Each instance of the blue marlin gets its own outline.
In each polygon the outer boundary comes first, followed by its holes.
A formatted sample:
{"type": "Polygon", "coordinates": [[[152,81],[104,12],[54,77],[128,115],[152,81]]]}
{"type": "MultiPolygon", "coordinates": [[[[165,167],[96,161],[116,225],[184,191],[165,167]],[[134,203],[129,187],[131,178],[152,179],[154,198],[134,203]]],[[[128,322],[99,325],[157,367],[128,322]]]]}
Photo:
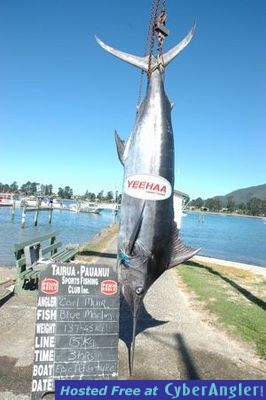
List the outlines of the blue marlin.
{"type": "Polygon", "coordinates": [[[172,106],[165,93],[162,75],[166,66],[180,53],[193,37],[195,26],[194,25],[187,36],[177,45],[167,52],[156,57],[138,57],[115,49],[95,38],[101,47],[115,56],[145,71],[148,75],[147,94],[138,108],[134,129],[127,141],[122,140],[115,131],[115,139],[119,158],[124,168],[124,178],[118,240],[118,261],[120,265],[120,282],[122,294],[132,310],[133,320],[133,330],[130,365],[130,375],[133,370],[136,325],[139,308],[147,291],[157,278],[165,271],[187,260],[200,251],[183,245],[179,237],[179,231],[174,220],[173,194],[174,184],[174,138],[171,119],[171,112],[172,106]]]}

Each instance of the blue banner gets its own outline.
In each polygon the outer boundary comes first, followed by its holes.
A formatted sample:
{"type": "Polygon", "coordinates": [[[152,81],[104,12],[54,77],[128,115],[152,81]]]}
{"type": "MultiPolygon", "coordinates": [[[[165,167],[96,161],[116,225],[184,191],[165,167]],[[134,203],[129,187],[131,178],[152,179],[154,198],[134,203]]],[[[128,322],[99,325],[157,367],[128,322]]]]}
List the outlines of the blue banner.
{"type": "Polygon", "coordinates": [[[223,400],[238,399],[245,400],[266,399],[266,381],[258,380],[226,380],[222,381],[208,380],[193,380],[176,381],[158,380],[154,381],[134,380],[125,381],[99,380],[86,381],[78,380],[55,381],[56,395],[55,400],[86,400],[90,399],[97,400],[158,400],[223,400]]]}

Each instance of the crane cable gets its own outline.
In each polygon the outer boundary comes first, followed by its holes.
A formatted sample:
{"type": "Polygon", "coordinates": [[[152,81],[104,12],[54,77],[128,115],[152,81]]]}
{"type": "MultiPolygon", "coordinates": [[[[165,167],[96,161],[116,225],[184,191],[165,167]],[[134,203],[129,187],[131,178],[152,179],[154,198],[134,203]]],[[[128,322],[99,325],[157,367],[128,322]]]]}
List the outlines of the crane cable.
{"type": "MultiPolygon", "coordinates": [[[[151,66],[154,46],[156,35],[155,26],[156,28],[156,23],[158,19],[158,11],[161,2],[161,10],[159,18],[164,14],[166,19],[166,0],[152,0],[152,4],[151,8],[150,17],[147,35],[145,44],[144,57],[148,55],[149,56],[148,61],[148,70],[147,74],[148,80],[152,72],[152,68],[151,66]],[[148,51],[149,48],[149,53],[148,51]]],[[[141,73],[139,87],[139,91],[137,105],[137,109],[141,102],[142,91],[144,71],[145,70],[141,70],[141,73]]],[[[163,42],[160,43],[157,36],[158,44],[158,49],[160,57],[163,64],[163,56],[162,58],[163,50],[163,42]]]]}

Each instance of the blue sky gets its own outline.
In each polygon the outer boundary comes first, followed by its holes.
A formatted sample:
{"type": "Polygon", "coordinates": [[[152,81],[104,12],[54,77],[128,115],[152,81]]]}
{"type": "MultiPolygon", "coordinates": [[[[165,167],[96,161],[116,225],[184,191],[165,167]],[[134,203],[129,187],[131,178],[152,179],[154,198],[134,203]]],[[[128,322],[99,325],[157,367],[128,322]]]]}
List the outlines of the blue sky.
{"type": "MultiPolygon", "coordinates": [[[[143,55],[147,33],[151,4],[151,0],[124,1],[120,0],[1,0],[0,5],[0,133],[1,137],[0,182],[11,183],[16,180],[20,185],[28,180],[53,185],[55,189],[68,185],[73,188],[75,194],[82,194],[87,190],[95,192],[121,189],[123,172],[117,157],[113,136],[115,128],[125,140],[133,129],[141,71],[114,58],[102,50],[95,42],[94,34],[112,46],[137,55],[143,55]]],[[[163,46],[166,51],[184,38],[195,21],[197,25],[195,37],[183,52],[167,67],[165,86],[169,99],[175,103],[172,113],[176,158],[175,188],[188,193],[192,198],[226,194],[234,189],[266,183],[265,86],[265,75],[266,4],[264,0],[167,0],[169,37],[163,46]]],[[[143,96],[147,85],[145,80],[143,87],[143,96]]]]}

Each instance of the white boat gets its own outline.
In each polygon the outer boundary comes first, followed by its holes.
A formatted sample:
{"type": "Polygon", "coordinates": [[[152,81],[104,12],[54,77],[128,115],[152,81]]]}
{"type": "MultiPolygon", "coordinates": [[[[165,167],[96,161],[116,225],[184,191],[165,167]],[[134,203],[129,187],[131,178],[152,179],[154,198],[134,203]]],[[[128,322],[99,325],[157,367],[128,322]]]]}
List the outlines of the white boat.
{"type": "Polygon", "coordinates": [[[48,196],[25,196],[21,198],[22,199],[15,204],[22,207],[26,206],[27,207],[34,208],[47,209],[45,208],[61,209],[67,208],[63,205],[62,201],[56,199],[48,196]]]}
{"type": "Polygon", "coordinates": [[[63,204],[63,202],[62,201],[55,199],[53,199],[52,203],[53,209],[60,209],[60,210],[68,208],[63,204]]]}
{"type": "Polygon", "coordinates": [[[86,202],[82,202],[78,204],[79,210],[79,212],[91,213],[100,214],[100,213],[103,209],[102,207],[98,207],[100,206],[96,203],[86,202]]]}
{"type": "Polygon", "coordinates": [[[96,214],[100,214],[100,213],[103,209],[102,207],[98,207],[100,206],[96,203],[88,202],[79,202],[77,203],[72,205],[68,207],[68,210],[75,212],[92,213],[96,214]]]}
{"type": "Polygon", "coordinates": [[[40,205],[38,198],[37,198],[34,196],[25,196],[21,198],[20,202],[20,206],[23,207],[25,206],[30,207],[37,207],[39,203],[40,205]]]}
{"type": "Polygon", "coordinates": [[[13,206],[16,201],[18,197],[18,196],[11,193],[0,193],[0,205],[1,207],[6,206],[13,206]]]}

